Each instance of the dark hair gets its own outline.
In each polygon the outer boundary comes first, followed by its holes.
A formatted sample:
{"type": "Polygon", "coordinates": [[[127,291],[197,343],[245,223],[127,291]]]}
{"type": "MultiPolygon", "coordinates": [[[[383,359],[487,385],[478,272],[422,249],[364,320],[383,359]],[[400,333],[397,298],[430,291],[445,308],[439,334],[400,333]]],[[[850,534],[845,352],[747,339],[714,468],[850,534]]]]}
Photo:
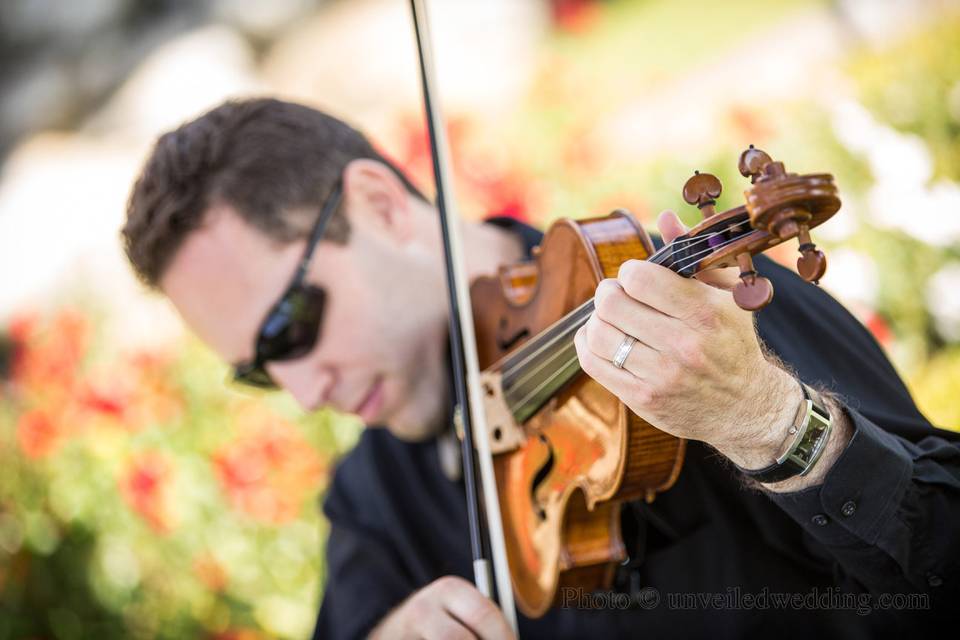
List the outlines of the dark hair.
{"type": "MultiPolygon", "coordinates": [[[[188,234],[202,225],[205,210],[215,203],[230,203],[244,220],[268,236],[282,242],[291,242],[308,234],[322,202],[340,178],[346,165],[356,158],[379,160],[393,171],[412,195],[427,200],[400,170],[380,154],[361,133],[340,120],[310,107],[273,99],[230,100],[159,138],[134,186],[127,205],[127,220],[121,232],[125,251],[141,281],[156,289],[162,274],[188,234]]],[[[341,209],[330,221],[324,238],[343,244],[348,240],[349,226],[341,209]]]]}

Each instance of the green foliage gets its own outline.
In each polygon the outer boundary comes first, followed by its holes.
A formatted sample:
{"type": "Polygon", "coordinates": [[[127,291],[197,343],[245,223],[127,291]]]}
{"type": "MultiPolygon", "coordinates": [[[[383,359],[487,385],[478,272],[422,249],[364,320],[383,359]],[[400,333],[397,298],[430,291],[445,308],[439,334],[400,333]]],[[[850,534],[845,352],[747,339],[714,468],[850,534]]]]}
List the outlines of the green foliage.
{"type": "Polygon", "coordinates": [[[12,323],[13,364],[0,415],[0,604],[0,638],[42,637],[77,638],[290,637],[302,637],[311,631],[319,598],[320,550],[325,527],[319,516],[319,500],[332,462],[357,434],[357,424],[325,412],[302,418],[288,399],[245,396],[224,388],[225,368],[192,341],[173,351],[103,355],[107,346],[95,339],[90,317],[68,308],[49,318],[25,316],[12,323]]]}
{"type": "Polygon", "coordinates": [[[960,14],[946,17],[933,26],[879,51],[863,52],[851,62],[851,76],[856,78],[864,104],[876,115],[899,130],[920,136],[929,147],[934,158],[936,175],[960,181],[960,45],[960,14]]]}

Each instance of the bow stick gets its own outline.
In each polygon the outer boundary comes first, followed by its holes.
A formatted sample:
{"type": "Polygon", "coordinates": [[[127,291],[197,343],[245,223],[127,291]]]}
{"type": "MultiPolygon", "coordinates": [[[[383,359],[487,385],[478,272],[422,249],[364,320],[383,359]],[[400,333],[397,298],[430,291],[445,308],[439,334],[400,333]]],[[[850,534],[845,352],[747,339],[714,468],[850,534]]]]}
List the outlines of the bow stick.
{"type": "Polygon", "coordinates": [[[427,16],[423,0],[410,0],[418,49],[423,93],[443,239],[450,308],[450,339],[457,409],[455,413],[463,423],[462,452],[475,583],[478,589],[487,597],[491,597],[490,566],[483,549],[482,525],[480,521],[473,447],[477,449],[490,545],[499,603],[507,622],[516,635],[518,629],[492,457],[479,383],[479,362],[467,279],[450,174],[449,150],[438,104],[434,97],[434,69],[427,16]]]}

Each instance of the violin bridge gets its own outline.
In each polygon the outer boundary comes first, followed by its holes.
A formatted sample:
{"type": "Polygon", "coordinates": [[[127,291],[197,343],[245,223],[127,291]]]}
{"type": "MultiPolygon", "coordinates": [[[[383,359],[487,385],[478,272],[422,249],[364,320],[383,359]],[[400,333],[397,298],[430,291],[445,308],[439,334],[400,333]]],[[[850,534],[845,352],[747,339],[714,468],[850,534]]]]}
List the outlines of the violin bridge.
{"type": "Polygon", "coordinates": [[[491,451],[494,455],[515,450],[523,445],[526,441],[526,435],[522,427],[518,425],[503,395],[502,378],[500,373],[496,371],[485,371],[480,374],[481,387],[483,391],[484,405],[488,435],[491,451]]]}

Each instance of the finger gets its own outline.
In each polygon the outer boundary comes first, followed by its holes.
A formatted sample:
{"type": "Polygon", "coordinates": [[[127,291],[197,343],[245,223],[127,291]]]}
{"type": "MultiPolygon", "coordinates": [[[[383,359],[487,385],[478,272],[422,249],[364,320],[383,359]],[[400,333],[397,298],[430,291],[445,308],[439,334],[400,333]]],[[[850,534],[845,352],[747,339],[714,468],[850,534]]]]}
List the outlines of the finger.
{"type": "Polygon", "coordinates": [[[500,640],[514,637],[512,632],[501,610],[488,598],[484,596],[471,584],[465,580],[449,580],[445,585],[442,602],[444,609],[470,631],[483,640],[500,640]]]}
{"type": "Polygon", "coordinates": [[[735,267],[708,269],[693,276],[699,281],[719,289],[727,291],[733,288],[740,282],[739,273],[739,269],[735,267]]]}
{"type": "MultiPolygon", "coordinates": [[[[624,332],[601,319],[594,313],[585,324],[585,335],[587,345],[594,354],[601,358],[612,361],[627,336],[624,332]]],[[[628,371],[636,377],[649,379],[651,372],[657,368],[660,357],[658,352],[638,339],[632,346],[621,369],[628,371]]]]}
{"type": "Polygon", "coordinates": [[[665,244],[670,242],[687,232],[687,228],[673,211],[666,210],[660,213],[657,220],[657,226],[665,244]]]}
{"type": "Polygon", "coordinates": [[[705,304],[720,304],[719,293],[716,288],[692,278],[685,278],[660,265],[646,261],[631,259],[621,264],[617,279],[629,297],[669,316],[684,321],[691,317],[705,304]]]}
{"type": "Polygon", "coordinates": [[[418,637],[430,640],[476,640],[477,635],[447,611],[442,610],[423,620],[422,625],[417,631],[418,637]]]}
{"type": "MultiPolygon", "coordinates": [[[[698,273],[695,277],[700,281],[718,288],[729,290],[739,282],[739,270],[735,268],[727,268],[723,269],[710,269],[698,273]]],[[[673,211],[662,211],[657,220],[657,225],[664,242],[668,244],[689,230],[673,211]]]]}
{"type": "Polygon", "coordinates": [[[612,393],[623,399],[635,385],[642,384],[640,380],[627,371],[617,368],[609,361],[594,354],[586,343],[586,334],[585,327],[581,327],[575,335],[574,342],[582,370],[612,393]]]}
{"type": "Polygon", "coordinates": [[[638,300],[627,292],[619,280],[607,279],[598,284],[594,299],[595,311],[600,319],[614,326],[625,334],[636,337],[651,348],[661,351],[670,345],[676,332],[687,329],[677,318],[666,314],[638,300]]]}

